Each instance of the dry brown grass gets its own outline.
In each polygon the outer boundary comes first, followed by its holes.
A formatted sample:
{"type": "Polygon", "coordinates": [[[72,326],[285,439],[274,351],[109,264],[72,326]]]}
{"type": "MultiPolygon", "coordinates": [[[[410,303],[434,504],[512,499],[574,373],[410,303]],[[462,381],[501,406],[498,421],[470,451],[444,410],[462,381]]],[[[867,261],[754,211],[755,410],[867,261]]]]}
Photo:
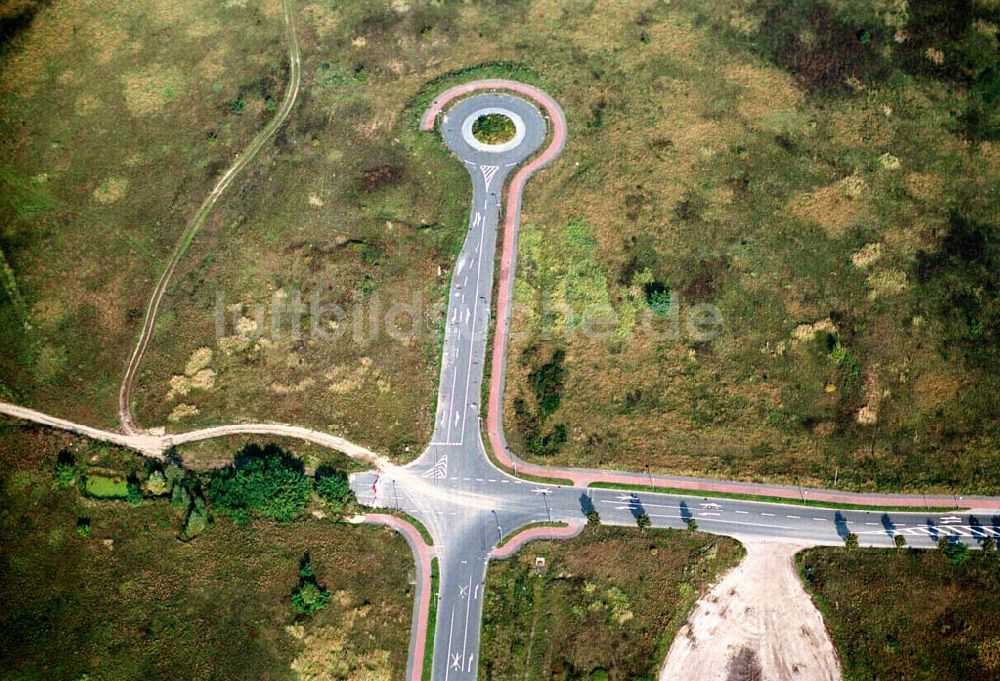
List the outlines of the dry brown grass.
{"type": "Polygon", "coordinates": [[[800,218],[820,225],[829,237],[835,238],[842,236],[854,223],[862,213],[861,206],[847,195],[842,182],[837,182],[793,198],[788,207],[792,214],[800,218]]]}

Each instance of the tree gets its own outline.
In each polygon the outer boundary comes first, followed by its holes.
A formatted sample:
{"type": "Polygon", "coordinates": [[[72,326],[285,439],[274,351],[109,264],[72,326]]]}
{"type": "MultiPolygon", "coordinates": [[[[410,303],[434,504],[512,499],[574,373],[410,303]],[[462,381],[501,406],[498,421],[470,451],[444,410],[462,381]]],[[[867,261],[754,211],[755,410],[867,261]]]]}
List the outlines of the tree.
{"type": "Polygon", "coordinates": [[[140,483],[135,477],[130,477],[127,482],[127,493],[126,498],[129,504],[133,506],[137,506],[141,504],[143,500],[140,483]]]}
{"type": "Polygon", "coordinates": [[[183,525],[181,538],[186,541],[194,538],[201,534],[207,526],[208,522],[208,513],[205,501],[201,496],[195,496],[192,503],[189,508],[183,525]]]}
{"type": "Polygon", "coordinates": [[[692,532],[697,530],[699,528],[695,519],[692,518],[687,521],[687,529],[692,532]]]}
{"type": "Polygon", "coordinates": [[[57,484],[61,487],[66,487],[71,486],[77,474],[77,468],[74,456],[71,452],[64,450],[58,454],[55,468],[57,484]]]}
{"type": "Polygon", "coordinates": [[[154,496],[161,496],[165,495],[170,491],[168,482],[163,471],[159,470],[153,470],[150,474],[146,481],[146,488],[149,493],[154,496]]]}
{"type": "Polygon", "coordinates": [[[184,511],[189,508],[191,501],[191,496],[186,486],[183,482],[179,481],[173,485],[171,499],[171,506],[178,510],[184,511]]]}
{"type": "Polygon", "coordinates": [[[601,519],[599,514],[597,510],[593,510],[588,512],[586,516],[587,520],[587,526],[592,529],[596,530],[601,524],[601,519]]]}
{"type": "Polygon", "coordinates": [[[237,459],[236,465],[214,471],[207,488],[208,496],[216,508],[228,511],[239,509],[260,514],[273,519],[286,522],[293,520],[304,512],[312,482],[305,476],[302,464],[274,444],[263,448],[256,445],[248,445],[237,459]]]}
{"type": "Polygon", "coordinates": [[[651,520],[648,514],[644,511],[636,516],[636,521],[637,525],[640,530],[644,531],[652,525],[651,520]]]}
{"type": "Polygon", "coordinates": [[[291,595],[292,603],[300,614],[308,616],[326,607],[330,599],[329,591],[321,587],[316,581],[314,568],[307,553],[302,560],[300,568],[300,582],[291,595]]]}
{"type": "Polygon", "coordinates": [[[849,550],[857,549],[859,546],[858,536],[852,532],[848,533],[844,539],[845,547],[849,550]]]}
{"type": "Polygon", "coordinates": [[[356,501],[346,473],[327,467],[321,467],[316,471],[315,480],[315,489],[318,495],[331,506],[335,511],[342,511],[346,505],[356,501]]]}
{"type": "Polygon", "coordinates": [[[906,541],[904,536],[900,534],[896,534],[893,538],[894,544],[897,549],[903,549],[906,545],[906,541]]]}
{"type": "Polygon", "coordinates": [[[982,549],[983,553],[995,553],[997,549],[996,541],[992,536],[988,536],[983,539],[982,545],[982,549]]]}
{"type": "Polygon", "coordinates": [[[90,518],[86,517],[81,517],[77,519],[76,528],[76,533],[82,538],[86,538],[90,536],[91,528],[90,518]]]}

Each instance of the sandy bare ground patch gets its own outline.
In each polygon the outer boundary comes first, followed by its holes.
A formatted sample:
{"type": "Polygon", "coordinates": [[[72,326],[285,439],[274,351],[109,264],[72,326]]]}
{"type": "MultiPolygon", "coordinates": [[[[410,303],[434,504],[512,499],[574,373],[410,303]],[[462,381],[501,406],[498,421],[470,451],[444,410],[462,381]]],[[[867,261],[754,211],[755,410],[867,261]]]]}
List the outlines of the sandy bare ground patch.
{"type": "Polygon", "coordinates": [[[828,681],[842,678],[839,662],[820,615],[801,585],[794,566],[793,554],[805,547],[787,543],[744,540],[747,557],[699,601],[674,640],[660,674],[660,681],[748,681],[765,680],[828,681]]]}

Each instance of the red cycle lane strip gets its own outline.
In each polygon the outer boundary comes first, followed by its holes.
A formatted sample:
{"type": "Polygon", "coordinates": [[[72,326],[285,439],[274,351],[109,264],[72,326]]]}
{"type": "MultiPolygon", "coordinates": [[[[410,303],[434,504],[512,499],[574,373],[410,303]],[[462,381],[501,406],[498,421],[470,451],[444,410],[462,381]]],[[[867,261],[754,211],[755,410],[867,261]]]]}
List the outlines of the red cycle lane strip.
{"type": "MultiPolygon", "coordinates": [[[[508,449],[502,430],[502,405],[506,368],[506,354],[509,337],[510,315],[522,194],[527,179],[537,170],[559,155],[566,141],[567,129],[565,116],[558,104],[539,88],[522,83],[500,79],[482,79],[450,88],[433,100],[421,119],[420,128],[426,131],[432,130],[438,115],[451,102],[466,95],[493,90],[511,91],[529,98],[545,110],[552,126],[552,140],[543,152],[519,170],[510,183],[506,198],[499,282],[496,307],[497,322],[492,354],[487,426],[489,440],[495,457],[515,473],[547,478],[569,480],[575,485],[586,486],[596,482],[684,489],[696,494],[727,493],[758,495],[798,501],[804,492],[798,487],[674,476],[541,466],[516,459],[508,449]]],[[[905,494],[855,493],[824,489],[805,488],[805,496],[812,501],[879,506],[912,506],[916,511],[926,505],[947,506],[953,504],[953,496],[905,494]]],[[[1000,498],[973,496],[964,499],[962,505],[979,510],[1000,509],[1000,498]]]]}
{"type": "Polygon", "coordinates": [[[405,520],[396,516],[385,514],[365,514],[363,523],[390,527],[403,535],[412,549],[417,567],[417,576],[419,584],[418,596],[414,603],[413,626],[408,664],[409,668],[408,681],[421,681],[427,643],[427,629],[430,610],[432,582],[432,560],[435,555],[434,548],[426,543],[418,530],[411,524],[405,520]]]}

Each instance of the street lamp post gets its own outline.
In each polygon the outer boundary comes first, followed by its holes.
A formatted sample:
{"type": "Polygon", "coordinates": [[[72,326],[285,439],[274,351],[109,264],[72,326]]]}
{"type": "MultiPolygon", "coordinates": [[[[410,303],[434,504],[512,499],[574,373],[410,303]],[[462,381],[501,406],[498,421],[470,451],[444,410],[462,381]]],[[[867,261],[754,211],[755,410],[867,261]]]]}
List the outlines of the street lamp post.
{"type": "Polygon", "coordinates": [[[498,535],[498,543],[503,541],[503,537],[501,527],[497,511],[494,509],[490,509],[495,518],[498,535]]]}

